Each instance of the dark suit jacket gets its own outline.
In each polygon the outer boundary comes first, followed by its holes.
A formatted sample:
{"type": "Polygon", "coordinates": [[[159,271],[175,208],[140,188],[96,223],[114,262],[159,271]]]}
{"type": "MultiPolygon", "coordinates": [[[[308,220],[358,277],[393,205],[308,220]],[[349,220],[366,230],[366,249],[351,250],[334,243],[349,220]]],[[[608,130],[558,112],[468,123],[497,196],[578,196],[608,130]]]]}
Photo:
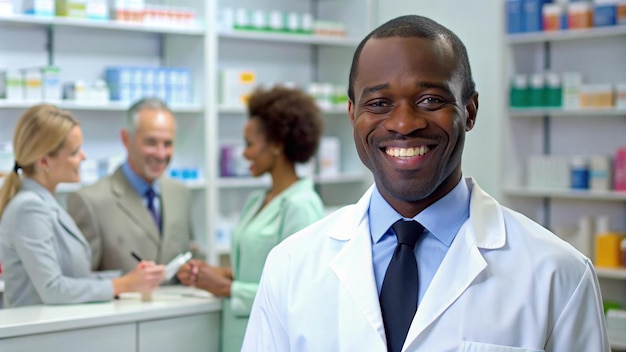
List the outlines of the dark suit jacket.
{"type": "Polygon", "coordinates": [[[188,251],[194,239],[191,218],[191,192],[183,183],[167,178],[160,179],[161,193],[162,235],[160,235],[157,227],[145,205],[141,196],[133,188],[119,167],[113,174],[102,179],[96,183],[69,195],[67,199],[67,209],[89,242],[92,250],[92,270],[121,270],[126,273],[136,267],[138,261],[130,255],[132,250],[145,260],[151,260],[164,265],[181,252],[188,251]]]}

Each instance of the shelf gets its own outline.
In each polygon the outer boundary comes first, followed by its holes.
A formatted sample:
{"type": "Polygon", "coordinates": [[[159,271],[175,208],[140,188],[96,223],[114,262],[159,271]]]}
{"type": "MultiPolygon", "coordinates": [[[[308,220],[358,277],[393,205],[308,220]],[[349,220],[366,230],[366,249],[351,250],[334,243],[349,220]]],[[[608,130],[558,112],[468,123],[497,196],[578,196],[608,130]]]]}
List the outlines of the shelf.
{"type": "Polygon", "coordinates": [[[360,43],[360,39],[345,37],[322,36],[316,35],[282,33],[278,33],[237,30],[227,31],[223,30],[218,32],[219,37],[223,39],[232,39],[258,41],[281,42],[310,45],[343,46],[352,48],[356,47],[360,43]]]}
{"type": "Polygon", "coordinates": [[[609,268],[595,267],[595,270],[597,274],[598,278],[614,279],[621,280],[626,280],[626,268],[609,268]]]}
{"type": "Polygon", "coordinates": [[[132,23],[120,22],[113,20],[97,20],[79,19],[59,17],[50,17],[26,15],[13,15],[4,17],[0,16],[0,24],[32,25],[45,26],[49,25],[63,27],[97,28],[111,30],[131,31],[164,34],[175,34],[195,36],[200,36],[204,35],[204,28],[198,25],[189,27],[159,25],[153,25],[138,23],[132,23]]]}
{"type": "Polygon", "coordinates": [[[600,117],[622,117],[626,116],[626,108],[596,108],[574,109],[550,108],[509,108],[509,115],[513,118],[539,118],[544,116],[559,117],[587,116],[600,117]]]}
{"type": "MultiPolygon", "coordinates": [[[[247,114],[247,110],[243,107],[231,106],[218,106],[218,114],[247,114]]],[[[329,108],[322,109],[323,114],[333,115],[344,114],[348,115],[348,109],[347,104],[344,106],[340,106],[329,108]]]]}
{"type": "Polygon", "coordinates": [[[616,36],[626,36],[626,26],[620,24],[619,26],[603,27],[584,29],[577,29],[558,31],[511,34],[507,35],[507,39],[510,44],[543,43],[547,42],[593,38],[616,36]]]}
{"type": "Polygon", "coordinates": [[[597,191],[583,190],[561,189],[533,189],[522,187],[509,187],[505,189],[505,193],[510,196],[534,198],[547,198],[574,199],[587,200],[610,201],[626,201],[626,191],[597,191]]]}
{"type": "MultiPolygon", "coordinates": [[[[77,183],[62,183],[57,186],[56,191],[57,194],[71,193],[80,190],[83,186],[87,186],[87,184],[77,183]]],[[[203,180],[195,180],[193,181],[181,181],[191,190],[204,190],[206,186],[206,182],[203,180]]]]}
{"type": "MultiPolygon", "coordinates": [[[[51,101],[47,102],[65,110],[86,111],[125,111],[129,108],[129,103],[124,103],[112,101],[107,103],[79,103],[72,101],[60,100],[62,101],[51,101]]],[[[0,109],[26,109],[38,103],[44,103],[41,101],[12,101],[0,99],[0,109]]],[[[203,112],[203,107],[199,105],[173,105],[169,107],[176,113],[199,113],[203,112]]]]}

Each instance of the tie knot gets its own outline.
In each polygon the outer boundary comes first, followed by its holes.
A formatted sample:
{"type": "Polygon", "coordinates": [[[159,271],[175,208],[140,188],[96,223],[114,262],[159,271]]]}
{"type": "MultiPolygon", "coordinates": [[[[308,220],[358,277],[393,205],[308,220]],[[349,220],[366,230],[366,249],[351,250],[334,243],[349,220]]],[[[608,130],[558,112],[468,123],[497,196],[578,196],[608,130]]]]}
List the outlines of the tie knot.
{"type": "Polygon", "coordinates": [[[145,193],[146,197],[150,200],[153,200],[155,198],[156,194],[152,187],[149,187],[145,193]]]}
{"type": "Polygon", "coordinates": [[[416,221],[412,220],[408,221],[403,220],[399,220],[392,225],[392,227],[397,236],[398,244],[403,244],[407,245],[412,248],[414,248],[417,241],[424,229],[422,225],[416,221]]]}

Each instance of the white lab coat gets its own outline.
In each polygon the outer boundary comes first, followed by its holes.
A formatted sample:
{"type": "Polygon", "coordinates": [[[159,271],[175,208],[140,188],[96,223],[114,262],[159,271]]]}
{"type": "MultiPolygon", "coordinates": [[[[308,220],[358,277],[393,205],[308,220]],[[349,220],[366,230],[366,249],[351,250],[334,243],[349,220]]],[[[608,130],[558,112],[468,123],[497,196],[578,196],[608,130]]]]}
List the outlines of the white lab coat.
{"type": "MultiPolygon", "coordinates": [[[[528,351],[583,352],[610,352],[597,277],[589,260],[565,242],[524,216],[502,206],[477,186],[472,179],[466,179],[471,195],[469,220],[462,226],[421,301],[407,336],[403,351],[519,352],[528,351]]],[[[242,351],[282,352],[386,351],[386,341],[372,265],[371,239],[369,231],[367,211],[371,195],[371,188],[356,204],[345,207],[288,238],[275,248],[268,257],[251,314],[242,351]]]]}

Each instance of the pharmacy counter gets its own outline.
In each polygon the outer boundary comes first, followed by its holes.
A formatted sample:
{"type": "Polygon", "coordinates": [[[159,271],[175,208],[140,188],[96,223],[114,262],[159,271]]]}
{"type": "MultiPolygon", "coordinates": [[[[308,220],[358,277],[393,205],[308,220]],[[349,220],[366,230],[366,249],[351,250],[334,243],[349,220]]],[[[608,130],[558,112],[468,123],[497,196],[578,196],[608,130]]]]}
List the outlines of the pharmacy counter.
{"type": "Polygon", "coordinates": [[[24,351],[61,351],[65,352],[132,351],[202,351],[209,352],[218,351],[221,304],[220,300],[203,291],[187,287],[163,287],[155,291],[150,302],[142,302],[140,294],[124,294],[118,299],[107,302],[71,305],[45,306],[35,306],[6,309],[0,309],[0,352],[24,351]]]}

